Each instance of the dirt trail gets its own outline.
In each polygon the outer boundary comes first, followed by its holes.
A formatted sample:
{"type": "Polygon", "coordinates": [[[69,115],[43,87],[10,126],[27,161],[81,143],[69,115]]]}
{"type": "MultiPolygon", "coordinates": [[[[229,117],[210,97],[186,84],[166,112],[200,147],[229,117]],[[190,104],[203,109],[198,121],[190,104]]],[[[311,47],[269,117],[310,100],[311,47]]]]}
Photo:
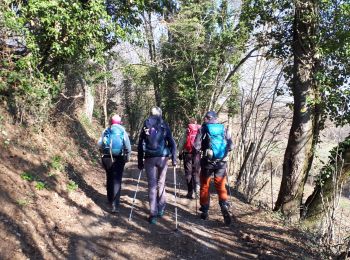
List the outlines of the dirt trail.
{"type": "MultiPolygon", "coordinates": [[[[231,200],[234,218],[233,223],[228,227],[224,225],[215,192],[212,193],[210,215],[209,220],[202,221],[196,213],[196,201],[184,198],[185,190],[183,171],[178,171],[179,195],[177,200],[179,231],[175,233],[173,168],[169,167],[166,183],[168,205],[165,216],[155,225],[151,225],[147,222],[148,208],[146,175],[142,175],[135,205],[132,221],[128,221],[130,210],[139,172],[136,166],[136,157],[134,152],[131,162],[126,165],[123,181],[120,212],[116,215],[110,214],[106,201],[105,174],[96,156],[89,154],[95,144],[94,140],[75,143],[76,138],[62,140],[55,135],[45,137],[41,134],[28,137],[27,142],[16,143],[9,147],[3,145],[3,138],[0,147],[0,202],[2,206],[0,212],[0,259],[256,259],[315,259],[319,257],[307,247],[306,237],[292,227],[286,227],[269,213],[244,203],[235,196],[231,200]],[[48,166],[51,157],[43,156],[43,152],[36,148],[43,143],[47,145],[51,140],[52,145],[46,148],[52,154],[60,153],[65,160],[64,169],[56,175],[52,175],[48,166]],[[21,177],[25,171],[46,183],[46,188],[41,191],[36,188],[35,181],[29,182],[21,177]],[[67,192],[67,184],[70,180],[75,182],[80,188],[67,192]]],[[[12,139],[24,132],[13,131],[12,139]]],[[[81,132],[74,125],[76,133],[71,133],[81,136],[81,132]]]]}

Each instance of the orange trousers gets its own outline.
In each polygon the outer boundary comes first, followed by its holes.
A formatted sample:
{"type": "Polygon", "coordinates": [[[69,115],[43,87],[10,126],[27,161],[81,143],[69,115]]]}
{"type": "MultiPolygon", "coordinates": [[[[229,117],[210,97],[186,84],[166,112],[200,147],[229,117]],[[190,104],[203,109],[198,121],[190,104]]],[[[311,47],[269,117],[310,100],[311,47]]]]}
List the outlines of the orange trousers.
{"type": "MultiPolygon", "coordinates": [[[[200,189],[200,205],[204,205],[209,207],[210,196],[209,191],[211,176],[208,176],[201,174],[200,179],[201,186],[200,189]]],[[[214,183],[219,199],[219,201],[226,201],[228,198],[227,191],[225,186],[226,184],[226,180],[225,176],[214,176],[214,183]]]]}

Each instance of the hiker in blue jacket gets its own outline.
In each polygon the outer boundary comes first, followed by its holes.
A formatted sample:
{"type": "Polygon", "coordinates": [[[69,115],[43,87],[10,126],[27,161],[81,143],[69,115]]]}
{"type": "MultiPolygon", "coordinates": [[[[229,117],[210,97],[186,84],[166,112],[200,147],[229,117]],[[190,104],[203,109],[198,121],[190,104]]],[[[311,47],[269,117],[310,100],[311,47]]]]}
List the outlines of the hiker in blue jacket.
{"type": "Polygon", "coordinates": [[[150,210],[149,221],[152,224],[156,224],[157,218],[163,216],[166,204],[166,199],[165,182],[168,165],[168,158],[171,157],[173,167],[176,167],[176,144],[174,140],[169,127],[166,122],[162,118],[162,110],[158,107],[152,107],[150,116],[145,120],[139,137],[138,150],[138,167],[141,171],[144,167],[145,169],[148,181],[148,190],[150,210]]]}
{"type": "Polygon", "coordinates": [[[119,115],[113,115],[110,120],[110,126],[106,128],[103,132],[101,137],[98,142],[98,145],[102,153],[102,164],[106,172],[106,180],[107,197],[112,213],[117,213],[120,202],[121,187],[122,181],[123,172],[125,164],[129,159],[131,151],[131,147],[129,138],[127,133],[122,125],[121,118],[119,115]]]}
{"type": "Polygon", "coordinates": [[[198,151],[202,151],[200,179],[200,204],[201,206],[199,210],[202,211],[201,218],[206,220],[208,217],[209,205],[210,199],[209,188],[212,175],[214,175],[214,183],[219,199],[219,203],[225,224],[228,225],[231,223],[231,217],[229,211],[229,205],[227,201],[228,197],[227,191],[225,186],[226,181],[228,152],[233,149],[233,145],[230,134],[224,126],[217,121],[217,114],[213,111],[208,111],[205,116],[200,132],[197,135],[194,144],[194,148],[198,151]]]}

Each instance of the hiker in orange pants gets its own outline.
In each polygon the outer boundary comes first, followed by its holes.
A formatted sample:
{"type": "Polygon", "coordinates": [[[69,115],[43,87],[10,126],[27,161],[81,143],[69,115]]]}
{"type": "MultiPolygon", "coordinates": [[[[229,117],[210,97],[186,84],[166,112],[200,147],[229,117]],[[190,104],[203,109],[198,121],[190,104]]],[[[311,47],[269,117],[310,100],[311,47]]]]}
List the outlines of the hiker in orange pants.
{"type": "Polygon", "coordinates": [[[228,225],[231,223],[231,217],[229,211],[229,205],[227,201],[228,196],[227,191],[225,186],[226,180],[227,156],[229,151],[231,151],[233,146],[231,138],[228,132],[222,124],[218,123],[216,114],[213,110],[206,113],[203,124],[200,131],[197,135],[194,143],[194,147],[197,151],[202,150],[200,181],[201,185],[200,190],[200,204],[201,218],[205,220],[208,218],[208,214],[210,203],[210,198],[209,189],[211,177],[213,174],[215,187],[219,198],[219,203],[225,224],[228,225]]]}
{"type": "Polygon", "coordinates": [[[205,168],[201,171],[200,180],[201,185],[200,196],[200,204],[203,205],[209,205],[210,197],[209,190],[211,178],[211,175],[214,174],[214,183],[219,199],[219,201],[227,201],[228,197],[226,187],[225,188],[226,182],[226,177],[225,179],[226,173],[226,162],[221,162],[216,165],[212,163],[212,170],[207,169],[209,168],[205,168]]]}
{"type": "Polygon", "coordinates": [[[211,178],[212,174],[214,177],[214,183],[219,199],[219,203],[224,219],[225,224],[229,226],[231,219],[229,212],[229,205],[227,201],[228,197],[226,187],[225,188],[226,182],[226,170],[227,162],[222,161],[212,162],[208,161],[204,158],[202,158],[201,163],[201,169],[200,180],[201,184],[200,191],[200,204],[201,206],[199,210],[202,211],[201,218],[205,220],[208,218],[208,214],[210,203],[210,195],[209,190],[211,178]]]}

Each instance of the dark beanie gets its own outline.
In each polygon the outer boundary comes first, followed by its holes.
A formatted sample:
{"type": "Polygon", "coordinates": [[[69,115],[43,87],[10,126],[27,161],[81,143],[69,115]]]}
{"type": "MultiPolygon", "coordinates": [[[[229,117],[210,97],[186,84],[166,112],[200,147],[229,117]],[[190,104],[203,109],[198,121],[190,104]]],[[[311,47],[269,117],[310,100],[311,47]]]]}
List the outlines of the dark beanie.
{"type": "Polygon", "coordinates": [[[213,118],[217,118],[217,114],[213,111],[208,111],[205,116],[205,117],[209,119],[213,118]]]}

